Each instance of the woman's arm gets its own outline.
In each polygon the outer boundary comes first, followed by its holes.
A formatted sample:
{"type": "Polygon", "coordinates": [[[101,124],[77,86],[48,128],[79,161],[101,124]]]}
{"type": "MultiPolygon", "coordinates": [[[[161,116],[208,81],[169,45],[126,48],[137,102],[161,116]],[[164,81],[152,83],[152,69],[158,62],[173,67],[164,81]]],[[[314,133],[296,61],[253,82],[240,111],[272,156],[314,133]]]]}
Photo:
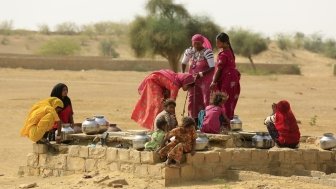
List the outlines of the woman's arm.
{"type": "Polygon", "coordinates": [[[218,68],[216,71],[213,79],[210,86],[210,89],[214,89],[214,88],[216,85],[220,77],[221,77],[222,69],[223,68],[219,67],[218,68]]]}

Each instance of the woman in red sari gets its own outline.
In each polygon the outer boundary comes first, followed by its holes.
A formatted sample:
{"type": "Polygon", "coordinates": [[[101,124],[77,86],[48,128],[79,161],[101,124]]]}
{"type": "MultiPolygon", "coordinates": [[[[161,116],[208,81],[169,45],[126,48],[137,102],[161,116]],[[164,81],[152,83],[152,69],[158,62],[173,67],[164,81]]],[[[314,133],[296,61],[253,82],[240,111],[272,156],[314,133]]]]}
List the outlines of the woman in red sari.
{"type": "Polygon", "coordinates": [[[216,38],[216,45],[220,50],[217,58],[217,62],[215,71],[215,75],[211,84],[210,88],[214,90],[218,90],[227,94],[228,98],[224,105],[226,111],[226,115],[230,120],[233,119],[234,113],[235,108],[237,103],[240,92],[240,72],[236,69],[235,58],[228,35],[224,33],[220,33],[216,38]]]}
{"type": "Polygon", "coordinates": [[[194,118],[197,123],[198,114],[202,109],[203,111],[207,105],[208,107],[210,100],[210,84],[212,80],[214,72],[215,63],[214,62],[214,57],[212,49],[211,44],[207,38],[199,34],[197,34],[192,37],[192,47],[188,48],[185,52],[182,61],[182,72],[185,72],[187,63],[189,63],[189,68],[188,72],[193,75],[196,79],[194,87],[191,87],[188,91],[188,115],[194,118]]]}
{"type": "Polygon", "coordinates": [[[170,70],[160,70],[152,73],[145,78],[140,85],[138,89],[139,94],[141,95],[132,113],[131,118],[143,127],[153,131],[154,127],[154,120],[158,113],[160,113],[163,109],[163,100],[169,98],[175,100],[177,96],[178,92],[181,87],[185,90],[194,83],[194,77],[190,74],[176,73],[170,70]]]}

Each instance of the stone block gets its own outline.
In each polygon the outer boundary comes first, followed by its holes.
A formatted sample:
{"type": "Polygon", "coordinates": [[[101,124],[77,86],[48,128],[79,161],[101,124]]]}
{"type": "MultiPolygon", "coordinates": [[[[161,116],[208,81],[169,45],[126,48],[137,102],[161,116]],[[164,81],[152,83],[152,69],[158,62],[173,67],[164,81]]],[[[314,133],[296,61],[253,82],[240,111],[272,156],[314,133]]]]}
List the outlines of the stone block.
{"type": "Polygon", "coordinates": [[[251,158],[253,163],[262,164],[267,164],[268,162],[268,151],[263,149],[253,149],[251,152],[251,158]]]}
{"type": "Polygon", "coordinates": [[[180,174],[180,168],[174,168],[166,167],[165,170],[165,179],[170,180],[176,180],[180,179],[181,175],[180,174]]]}
{"type": "Polygon", "coordinates": [[[184,166],[182,166],[181,169],[181,176],[182,180],[193,180],[195,175],[195,171],[193,167],[194,166],[188,165],[184,166]]]}
{"type": "Polygon", "coordinates": [[[225,175],[226,171],[227,171],[226,166],[218,165],[217,167],[213,168],[214,176],[215,177],[223,177],[225,175]]]}
{"type": "Polygon", "coordinates": [[[68,155],[71,157],[78,157],[79,156],[79,152],[81,147],[77,145],[71,145],[69,148],[68,155]]]}
{"type": "Polygon", "coordinates": [[[67,176],[75,174],[75,171],[61,170],[60,171],[60,176],[67,176]]]}
{"type": "Polygon", "coordinates": [[[221,150],[219,153],[221,164],[225,166],[229,166],[231,164],[232,160],[232,150],[227,149],[225,150],[221,150]]]}
{"type": "Polygon", "coordinates": [[[37,153],[29,153],[27,156],[27,165],[31,167],[37,167],[39,162],[39,157],[37,153]]]}
{"type": "Polygon", "coordinates": [[[60,177],[61,176],[61,172],[62,170],[55,169],[54,171],[53,169],[53,176],[60,177]]]}
{"type": "Polygon", "coordinates": [[[97,162],[96,166],[98,170],[108,170],[109,168],[109,164],[106,160],[102,159],[98,159],[97,162]]]}
{"type": "Polygon", "coordinates": [[[302,152],[303,159],[305,162],[309,162],[314,163],[312,162],[317,162],[317,154],[318,150],[312,149],[305,149],[301,150],[302,152]]]}
{"type": "Polygon", "coordinates": [[[112,171],[119,171],[120,169],[120,164],[117,162],[113,162],[109,164],[109,170],[112,171]]]}
{"type": "Polygon", "coordinates": [[[43,169],[40,174],[41,175],[44,177],[49,177],[54,176],[53,171],[52,169],[43,169]]]}
{"type": "Polygon", "coordinates": [[[40,154],[39,157],[38,166],[41,167],[46,167],[47,165],[47,156],[49,155],[45,154],[40,154]]]}
{"type": "Polygon", "coordinates": [[[221,161],[220,160],[219,152],[207,152],[205,153],[204,154],[205,164],[217,164],[221,161]]]}
{"type": "Polygon", "coordinates": [[[118,150],[117,148],[113,148],[109,147],[108,149],[107,147],[106,154],[106,158],[107,162],[113,162],[118,161],[118,150]]]}
{"type": "Polygon", "coordinates": [[[118,153],[119,159],[121,162],[130,162],[129,157],[130,159],[130,150],[122,149],[118,149],[118,153]]]}
{"type": "Polygon", "coordinates": [[[163,175],[162,172],[163,168],[165,167],[160,164],[155,164],[157,165],[148,165],[148,169],[149,175],[150,177],[157,178],[161,179],[165,177],[163,175]]]}
{"type": "Polygon", "coordinates": [[[315,162],[316,163],[310,162],[305,162],[305,164],[304,165],[306,170],[312,170],[316,171],[319,170],[319,165],[315,162]]]}
{"type": "Polygon", "coordinates": [[[161,162],[160,161],[159,155],[153,151],[143,151],[140,153],[141,159],[141,163],[149,164],[153,164],[161,162]]]}
{"type": "Polygon", "coordinates": [[[225,148],[235,148],[236,146],[234,142],[234,139],[231,138],[229,139],[225,142],[225,148]]]}
{"type": "Polygon", "coordinates": [[[85,162],[85,172],[89,172],[92,171],[97,170],[97,159],[86,159],[85,162]]]}
{"type": "Polygon", "coordinates": [[[59,154],[68,154],[69,149],[69,145],[63,144],[53,144],[53,147],[57,149],[59,154]]]}
{"type": "Polygon", "coordinates": [[[136,165],[135,168],[134,172],[137,176],[144,177],[148,177],[149,175],[148,165],[144,164],[140,165],[136,165]]]}
{"type": "Polygon", "coordinates": [[[95,147],[93,148],[89,147],[89,158],[100,159],[105,158],[106,154],[106,147],[95,147]]]}
{"type": "Polygon", "coordinates": [[[29,176],[39,176],[40,174],[40,169],[38,168],[31,167],[27,167],[27,171],[26,175],[29,176]]]}
{"type": "Polygon", "coordinates": [[[298,150],[289,149],[285,151],[285,161],[295,163],[293,162],[298,162],[302,161],[302,151],[298,150]]]}
{"type": "Polygon", "coordinates": [[[72,171],[84,171],[85,169],[85,160],[83,158],[77,157],[68,157],[67,160],[67,170],[72,171]]]}
{"type": "Polygon", "coordinates": [[[318,160],[321,161],[331,161],[332,159],[332,155],[333,155],[331,151],[319,151],[318,154],[318,160]]]}
{"type": "Polygon", "coordinates": [[[214,178],[214,169],[210,167],[194,167],[195,171],[195,176],[194,178],[198,180],[208,180],[214,178]]]}
{"type": "Polygon", "coordinates": [[[133,173],[134,171],[134,164],[126,163],[121,163],[120,166],[120,171],[128,173],[133,173]]]}
{"type": "Polygon", "coordinates": [[[129,162],[133,163],[137,163],[140,164],[141,159],[140,155],[140,151],[134,150],[130,150],[129,157],[129,162]]]}
{"type": "Polygon", "coordinates": [[[89,154],[89,147],[85,146],[81,146],[79,150],[79,157],[86,158],[88,158],[89,154]]]}
{"type": "Polygon", "coordinates": [[[47,145],[43,144],[39,144],[35,143],[33,145],[33,152],[39,154],[46,154],[48,152],[48,148],[47,145]]]}
{"type": "Polygon", "coordinates": [[[232,161],[235,162],[240,163],[238,164],[250,162],[251,160],[251,150],[249,149],[234,149],[236,150],[232,151],[232,161]]]}
{"type": "Polygon", "coordinates": [[[187,160],[186,159],[187,164],[192,164],[196,166],[203,165],[205,160],[205,157],[204,152],[196,152],[193,156],[189,153],[188,153],[186,158],[187,160]]]}
{"type": "Polygon", "coordinates": [[[65,154],[57,154],[59,155],[52,156],[48,155],[46,159],[46,167],[53,169],[65,169],[66,167],[67,159],[67,155],[65,154]]]}

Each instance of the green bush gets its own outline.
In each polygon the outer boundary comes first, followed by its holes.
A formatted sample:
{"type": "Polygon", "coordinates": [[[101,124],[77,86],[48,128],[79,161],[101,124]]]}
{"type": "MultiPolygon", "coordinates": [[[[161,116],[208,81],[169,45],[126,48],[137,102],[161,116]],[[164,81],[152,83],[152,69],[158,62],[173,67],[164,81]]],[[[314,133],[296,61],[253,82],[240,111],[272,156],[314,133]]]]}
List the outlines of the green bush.
{"type": "Polygon", "coordinates": [[[49,35],[51,31],[50,30],[49,26],[46,24],[40,24],[39,26],[38,24],[38,29],[39,33],[47,35],[49,35]]]}
{"type": "Polygon", "coordinates": [[[0,22],[0,34],[9,35],[12,33],[13,27],[13,21],[11,20],[9,21],[4,21],[0,22]]]}
{"type": "Polygon", "coordinates": [[[309,51],[318,53],[322,52],[323,48],[323,43],[322,36],[321,36],[317,34],[314,34],[309,37],[306,37],[304,41],[304,48],[309,51]]]}
{"type": "Polygon", "coordinates": [[[326,56],[331,58],[336,59],[336,41],[332,39],[327,39],[324,43],[323,48],[323,52],[326,56]]]}
{"type": "Polygon", "coordinates": [[[119,55],[114,48],[115,44],[111,39],[105,39],[101,41],[100,42],[100,51],[103,56],[110,56],[114,58],[120,57],[119,56],[119,55]]]}
{"type": "Polygon", "coordinates": [[[78,42],[78,41],[68,38],[57,38],[59,39],[54,39],[47,42],[43,45],[41,47],[39,51],[39,54],[44,55],[50,55],[65,56],[74,55],[80,51],[81,49],[80,45],[78,42]]]}
{"type": "Polygon", "coordinates": [[[58,34],[67,35],[74,35],[78,33],[79,32],[79,28],[78,27],[75,23],[71,22],[66,22],[59,24],[56,26],[56,30],[55,30],[58,34]]]}
{"type": "Polygon", "coordinates": [[[291,36],[283,34],[279,34],[278,36],[277,34],[276,42],[278,47],[282,50],[289,50],[293,48],[293,43],[291,37],[291,36]]]}

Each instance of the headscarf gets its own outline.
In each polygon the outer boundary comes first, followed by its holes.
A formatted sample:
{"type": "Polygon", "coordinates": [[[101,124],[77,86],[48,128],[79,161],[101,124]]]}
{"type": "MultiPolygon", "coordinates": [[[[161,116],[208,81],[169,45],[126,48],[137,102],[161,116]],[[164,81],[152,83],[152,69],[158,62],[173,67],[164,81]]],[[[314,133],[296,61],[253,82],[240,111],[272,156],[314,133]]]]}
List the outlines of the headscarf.
{"type": "Polygon", "coordinates": [[[195,34],[192,38],[192,43],[197,42],[201,42],[203,47],[208,49],[212,49],[212,46],[210,42],[207,38],[200,34],[195,34]]]}
{"type": "Polygon", "coordinates": [[[58,107],[63,108],[63,102],[59,99],[56,97],[50,97],[46,99],[41,101],[40,101],[33,105],[29,112],[26,120],[24,124],[24,126],[21,130],[21,135],[24,136],[28,136],[30,128],[34,125],[38,124],[38,123],[43,116],[49,113],[51,113],[53,118],[54,118],[54,121],[59,120],[58,114],[57,113],[55,109],[58,107]]]}
{"type": "Polygon", "coordinates": [[[57,83],[59,84],[55,85],[51,92],[50,96],[52,97],[56,97],[62,100],[63,104],[64,104],[64,108],[68,106],[69,104],[71,107],[71,101],[69,97],[67,96],[63,97],[62,94],[63,89],[65,86],[68,90],[68,88],[65,84],[61,83],[57,83]]]}

